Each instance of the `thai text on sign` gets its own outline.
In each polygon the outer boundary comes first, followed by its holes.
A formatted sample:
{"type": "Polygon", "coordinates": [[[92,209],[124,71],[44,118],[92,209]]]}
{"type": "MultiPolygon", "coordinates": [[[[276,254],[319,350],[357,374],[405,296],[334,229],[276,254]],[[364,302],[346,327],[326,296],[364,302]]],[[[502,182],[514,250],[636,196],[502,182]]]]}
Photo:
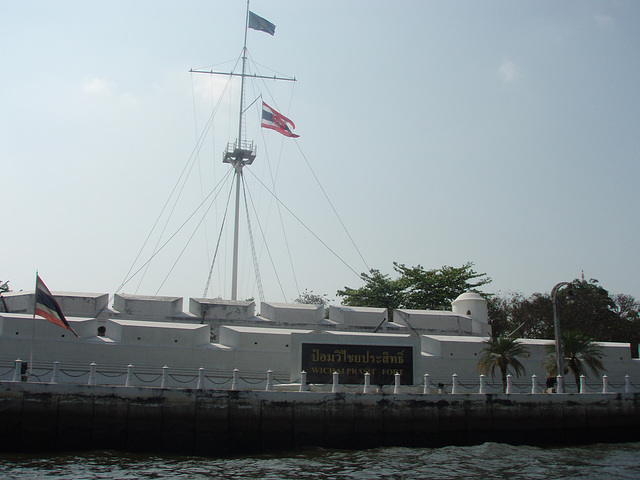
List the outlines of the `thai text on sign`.
{"type": "Polygon", "coordinates": [[[343,384],[358,384],[363,383],[365,373],[370,373],[372,385],[386,385],[393,384],[396,372],[400,374],[402,384],[411,385],[413,381],[413,348],[409,346],[327,344],[308,343],[301,344],[302,368],[307,374],[307,382],[312,383],[330,383],[334,372],[339,373],[339,382],[343,384]]]}

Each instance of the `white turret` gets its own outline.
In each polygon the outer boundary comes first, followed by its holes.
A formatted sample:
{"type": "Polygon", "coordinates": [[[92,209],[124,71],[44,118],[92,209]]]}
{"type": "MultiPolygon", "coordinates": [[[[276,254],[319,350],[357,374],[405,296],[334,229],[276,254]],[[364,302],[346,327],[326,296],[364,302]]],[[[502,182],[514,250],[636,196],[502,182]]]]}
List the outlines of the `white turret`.
{"type": "Polygon", "coordinates": [[[474,292],[469,291],[462,294],[455,299],[452,303],[452,311],[456,314],[471,317],[473,324],[473,328],[474,334],[486,335],[491,333],[490,327],[488,325],[488,308],[486,299],[474,292]]]}

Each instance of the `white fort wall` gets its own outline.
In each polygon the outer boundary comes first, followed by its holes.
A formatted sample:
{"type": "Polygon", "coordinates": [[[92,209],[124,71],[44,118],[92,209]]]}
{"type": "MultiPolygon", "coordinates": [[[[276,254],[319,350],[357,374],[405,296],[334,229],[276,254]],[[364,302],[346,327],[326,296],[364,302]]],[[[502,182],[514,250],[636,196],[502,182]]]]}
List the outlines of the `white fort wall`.
{"type": "MultiPolygon", "coordinates": [[[[422,364],[425,371],[429,373],[433,382],[438,383],[450,384],[452,375],[456,373],[463,382],[478,376],[477,365],[486,337],[470,337],[425,335],[421,337],[422,347],[422,364]]],[[[598,342],[602,348],[603,354],[602,360],[606,370],[605,374],[609,377],[610,381],[618,385],[623,384],[625,375],[629,374],[636,384],[640,384],[640,360],[631,358],[631,352],[629,344],[608,342],[598,342]]],[[[519,359],[525,369],[525,374],[517,378],[513,370],[509,371],[513,376],[514,381],[522,386],[531,383],[531,376],[536,374],[539,385],[544,386],[547,375],[542,365],[543,360],[547,354],[547,346],[554,344],[552,340],[528,339],[519,340],[528,348],[529,353],[519,359]]],[[[602,380],[588,371],[587,379],[591,386],[601,384],[602,380]]],[[[565,384],[570,390],[575,390],[575,380],[570,373],[565,379],[565,384]]],[[[500,382],[500,370],[496,368],[494,380],[500,382]]],[[[488,381],[491,377],[490,371],[487,376],[488,381]]]]}
{"type": "MultiPolygon", "coordinates": [[[[484,341],[490,333],[484,300],[476,294],[466,293],[453,303],[453,312],[408,310],[394,312],[395,323],[388,323],[386,309],[331,306],[329,319],[323,319],[323,307],[292,304],[265,303],[261,316],[255,316],[255,303],[218,300],[189,299],[189,312],[181,312],[182,299],[174,297],[142,297],[126,295],[117,296],[113,308],[107,308],[107,294],[54,294],[80,338],[38,317],[35,321],[29,311],[34,294],[18,292],[5,297],[10,310],[23,313],[0,313],[0,362],[8,376],[9,366],[18,358],[28,362],[32,351],[35,366],[52,365],[55,360],[65,365],[87,365],[94,361],[97,365],[124,368],[129,364],[158,371],[165,365],[172,370],[195,372],[200,368],[228,377],[235,368],[251,378],[263,378],[267,370],[273,370],[281,381],[299,382],[301,363],[301,346],[306,343],[336,345],[411,347],[413,376],[411,383],[418,386],[427,372],[434,384],[450,385],[453,373],[462,381],[470,384],[478,382],[477,363],[484,341]]],[[[640,385],[640,361],[631,358],[629,344],[602,343],[605,367],[612,383],[621,384],[627,374],[640,385]]],[[[522,340],[530,351],[529,357],[521,359],[527,373],[516,382],[527,385],[535,373],[543,386],[546,376],[541,364],[551,340],[522,340]]],[[[122,382],[122,378],[114,377],[113,383],[122,382]]],[[[567,378],[566,384],[573,385],[573,378],[567,378]]],[[[591,377],[592,382],[602,381],[591,377]]]]}

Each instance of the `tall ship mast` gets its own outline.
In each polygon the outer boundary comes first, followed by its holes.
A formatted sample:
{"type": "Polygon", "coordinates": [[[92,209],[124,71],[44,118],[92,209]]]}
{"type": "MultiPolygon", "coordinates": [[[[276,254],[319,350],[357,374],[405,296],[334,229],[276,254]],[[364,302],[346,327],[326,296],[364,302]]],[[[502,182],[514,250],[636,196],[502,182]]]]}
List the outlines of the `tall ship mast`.
{"type": "MultiPolygon", "coordinates": [[[[254,142],[246,139],[245,106],[245,84],[247,78],[276,80],[295,81],[295,78],[247,74],[247,38],[249,29],[261,31],[271,35],[275,35],[275,25],[263,18],[250,11],[249,0],[247,0],[244,37],[244,43],[242,51],[242,68],[240,74],[232,72],[221,72],[197,70],[189,70],[193,73],[203,73],[213,75],[240,76],[241,82],[238,129],[238,138],[233,142],[229,142],[223,154],[223,163],[228,163],[234,168],[235,182],[235,206],[231,296],[231,300],[237,300],[238,272],[238,259],[240,203],[240,191],[244,167],[253,163],[257,154],[254,142]]],[[[263,111],[262,126],[278,131],[286,136],[298,137],[290,131],[293,123],[285,117],[263,103],[263,111]]]]}

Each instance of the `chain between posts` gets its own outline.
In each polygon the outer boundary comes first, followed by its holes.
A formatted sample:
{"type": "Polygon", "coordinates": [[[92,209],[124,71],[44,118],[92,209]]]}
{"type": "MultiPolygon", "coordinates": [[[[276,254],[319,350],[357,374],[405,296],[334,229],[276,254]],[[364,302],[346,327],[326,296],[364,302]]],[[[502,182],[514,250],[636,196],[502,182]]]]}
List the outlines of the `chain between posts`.
{"type": "MultiPolygon", "coordinates": [[[[125,386],[133,386],[133,380],[145,384],[154,384],[163,379],[162,388],[170,388],[168,380],[184,385],[197,383],[197,389],[205,389],[206,382],[215,387],[220,387],[232,382],[231,390],[243,390],[240,386],[241,382],[251,390],[257,386],[267,384],[272,390],[295,385],[302,392],[311,391],[325,391],[328,387],[335,393],[344,390],[356,393],[362,388],[362,393],[372,393],[371,375],[366,373],[362,377],[362,381],[358,383],[340,384],[338,372],[334,372],[331,383],[321,383],[307,384],[307,373],[302,371],[295,382],[288,382],[282,378],[278,378],[276,372],[267,372],[267,377],[260,378],[258,372],[250,371],[248,375],[241,376],[239,370],[234,370],[231,378],[224,370],[216,374],[206,374],[202,367],[195,373],[188,373],[183,369],[169,373],[169,367],[164,367],[162,373],[152,373],[149,367],[136,371],[133,365],[126,366],[126,372],[119,372],[115,366],[101,367],[93,363],[84,370],[79,366],[61,368],[60,362],[54,362],[53,369],[37,367],[38,376],[32,373],[30,377],[24,373],[26,363],[19,359],[0,376],[13,378],[13,382],[41,381],[51,374],[49,383],[79,383],[60,381],[65,377],[76,380],[89,375],[88,385],[112,385],[112,383],[100,383],[100,377],[115,379],[126,375],[125,386]]],[[[625,375],[623,382],[611,382],[607,374],[600,378],[601,383],[587,382],[586,376],[582,375],[577,386],[572,382],[566,383],[561,375],[557,378],[555,391],[541,383],[536,375],[532,375],[530,382],[516,382],[512,376],[508,374],[506,394],[570,393],[574,394],[615,393],[632,393],[640,391],[640,385],[632,383],[630,375],[625,375]]],[[[421,391],[422,394],[440,393],[463,394],[479,394],[502,393],[502,384],[498,382],[489,382],[484,374],[479,376],[478,382],[461,381],[456,374],[451,375],[451,382],[442,377],[433,378],[426,372],[420,384],[408,385],[401,385],[399,375],[394,376],[394,384],[378,386],[375,391],[385,394],[392,390],[394,394],[421,391]]]]}

